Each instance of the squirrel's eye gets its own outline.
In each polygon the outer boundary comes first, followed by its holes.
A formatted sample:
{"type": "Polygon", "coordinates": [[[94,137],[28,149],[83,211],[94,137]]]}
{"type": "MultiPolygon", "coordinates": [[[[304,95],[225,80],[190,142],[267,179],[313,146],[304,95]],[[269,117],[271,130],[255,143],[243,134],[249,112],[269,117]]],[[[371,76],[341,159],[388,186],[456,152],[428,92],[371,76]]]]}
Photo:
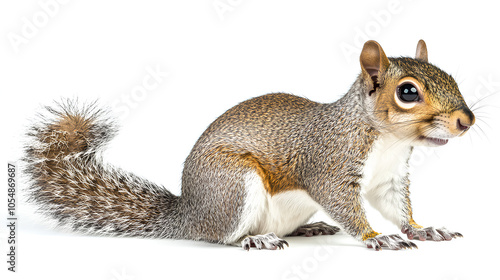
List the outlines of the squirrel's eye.
{"type": "Polygon", "coordinates": [[[417,88],[411,83],[405,83],[401,85],[400,86],[398,90],[398,96],[401,101],[406,102],[414,102],[419,100],[419,96],[417,88]]]}

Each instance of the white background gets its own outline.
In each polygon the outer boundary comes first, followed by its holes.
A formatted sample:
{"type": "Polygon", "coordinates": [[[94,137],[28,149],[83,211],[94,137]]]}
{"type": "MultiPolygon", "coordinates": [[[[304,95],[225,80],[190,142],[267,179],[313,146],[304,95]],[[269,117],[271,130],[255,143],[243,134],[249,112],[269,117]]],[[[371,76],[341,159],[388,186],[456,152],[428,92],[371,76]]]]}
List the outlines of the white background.
{"type": "MultiPolygon", "coordinates": [[[[260,279],[372,278],[377,279],[491,279],[498,276],[498,223],[499,110],[500,74],[498,70],[499,23],[496,6],[490,1],[459,2],[455,1],[360,1],[252,1],[248,0],[164,1],[72,1],[60,2],[40,1],[3,1],[0,5],[0,68],[2,164],[19,159],[22,136],[28,121],[41,106],[63,97],[77,97],[81,100],[99,99],[102,105],[112,107],[123,127],[105,155],[108,161],[158,183],[179,194],[182,165],[192,146],[208,124],[230,107],[246,99],[271,92],[289,92],[321,102],[332,102],[347,91],[359,72],[358,52],[366,39],[375,39],[380,43],[388,56],[413,56],[418,39],[425,38],[429,52],[429,60],[455,77],[466,100],[474,106],[478,124],[466,135],[438,149],[417,150],[412,161],[412,198],[416,221],[425,226],[443,226],[463,233],[465,238],[448,242],[417,242],[419,250],[373,252],[342,233],[331,237],[289,238],[290,247],[280,251],[245,251],[240,248],[188,241],[88,237],[59,231],[46,226],[26,204],[19,205],[18,256],[18,274],[6,273],[7,231],[3,225],[0,232],[1,274],[11,279],[175,279],[183,278],[260,279]],[[152,70],[162,72],[148,90],[140,87],[152,70]]],[[[397,233],[398,229],[385,221],[376,213],[369,211],[369,219],[376,232],[397,233]]],[[[0,192],[0,212],[6,213],[6,183],[0,192]]],[[[5,183],[7,170],[1,172],[5,183]]]]}

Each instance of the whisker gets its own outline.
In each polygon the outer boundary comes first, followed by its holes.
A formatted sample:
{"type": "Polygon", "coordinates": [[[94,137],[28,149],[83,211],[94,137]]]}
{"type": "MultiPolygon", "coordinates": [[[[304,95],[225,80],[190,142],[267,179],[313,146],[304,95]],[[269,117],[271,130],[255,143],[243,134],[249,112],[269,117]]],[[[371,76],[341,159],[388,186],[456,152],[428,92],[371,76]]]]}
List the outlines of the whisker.
{"type": "Polygon", "coordinates": [[[483,101],[488,98],[495,96],[498,93],[492,93],[490,94],[485,96],[479,99],[474,101],[469,107],[471,110],[479,103],[483,101]]]}
{"type": "MultiPolygon", "coordinates": [[[[488,141],[488,136],[485,132],[481,127],[482,126],[476,125],[472,127],[472,131],[474,132],[478,132],[476,133],[480,138],[482,134],[488,141]],[[482,133],[479,133],[480,132],[482,133]]],[[[473,136],[471,135],[470,135],[471,137],[473,136]]]]}

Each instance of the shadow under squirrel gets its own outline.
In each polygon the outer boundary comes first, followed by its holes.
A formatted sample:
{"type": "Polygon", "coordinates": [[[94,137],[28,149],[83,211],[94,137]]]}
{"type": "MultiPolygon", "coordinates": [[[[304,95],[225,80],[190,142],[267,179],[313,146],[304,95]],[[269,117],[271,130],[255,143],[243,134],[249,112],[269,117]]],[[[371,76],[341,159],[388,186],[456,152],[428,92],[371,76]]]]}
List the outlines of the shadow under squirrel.
{"type": "Polygon", "coordinates": [[[413,220],[409,194],[408,163],[413,147],[418,145],[437,146],[446,144],[450,138],[463,135],[475,122],[475,117],[466,104],[453,77],[428,62],[426,44],[419,40],[415,58],[387,58],[381,46],[375,41],[366,41],[360,55],[361,73],[347,93],[336,102],[329,104],[317,103],[304,98],[282,93],[269,94],[247,100],[228,110],[211,124],[201,136],[186,159],[182,176],[182,195],[177,197],[164,188],[127,172],[103,163],[100,152],[117,132],[116,126],[106,111],[98,108],[95,103],[82,105],[73,100],[66,100],[46,109],[40,120],[28,130],[29,143],[25,148],[25,172],[30,179],[29,198],[45,214],[56,220],[58,224],[79,232],[103,235],[187,239],[242,246],[246,250],[255,247],[259,249],[277,249],[289,244],[282,237],[293,235],[335,234],[340,228],[322,223],[306,224],[314,213],[322,209],[349,234],[373,249],[400,249],[417,247],[414,243],[397,235],[383,235],[375,232],[367,221],[362,203],[362,195],[388,219],[398,225],[410,240],[449,240],[462,235],[444,228],[422,227],[413,220]]]}

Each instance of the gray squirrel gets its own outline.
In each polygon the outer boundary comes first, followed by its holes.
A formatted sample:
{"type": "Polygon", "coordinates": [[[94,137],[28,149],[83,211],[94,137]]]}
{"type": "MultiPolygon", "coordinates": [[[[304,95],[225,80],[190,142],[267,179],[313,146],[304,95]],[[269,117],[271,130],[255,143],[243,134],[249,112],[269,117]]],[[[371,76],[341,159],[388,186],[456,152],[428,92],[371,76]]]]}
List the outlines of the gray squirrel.
{"type": "Polygon", "coordinates": [[[449,240],[463,235],[443,228],[422,227],[413,220],[409,189],[408,162],[414,146],[442,146],[451,138],[462,135],[475,123],[475,117],[466,104],[453,77],[428,62],[426,44],[419,40],[415,57],[388,58],[377,41],[366,41],[360,54],[361,73],[348,92],[336,102],[323,104],[289,94],[279,93],[269,94],[247,100],[231,108],[213,122],[199,138],[185,162],[182,177],[182,194],[177,197],[164,188],[130,173],[103,163],[101,155],[104,147],[117,132],[117,126],[106,110],[100,109],[96,103],[82,104],[74,100],[65,100],[47,108],[40,120],[28,129],[29,144],[25,146],[24,171],[29,177],[28,197],[42,212],[55,220],[58,224],[79,232],[99,235],[186,239],[241,246],[245,249],[280,249],[289,244],[282,237],[334,234],[340,229],[322,222],[306,224],[318,210],[323,210],[350,235],[375,250],[417,248],[413,240],[449,240]],[[386,218],[396,224],[410,240],[406,240],[396,234],[383,235],[374,231],[364,215],[363,196],[386,218]]]}

